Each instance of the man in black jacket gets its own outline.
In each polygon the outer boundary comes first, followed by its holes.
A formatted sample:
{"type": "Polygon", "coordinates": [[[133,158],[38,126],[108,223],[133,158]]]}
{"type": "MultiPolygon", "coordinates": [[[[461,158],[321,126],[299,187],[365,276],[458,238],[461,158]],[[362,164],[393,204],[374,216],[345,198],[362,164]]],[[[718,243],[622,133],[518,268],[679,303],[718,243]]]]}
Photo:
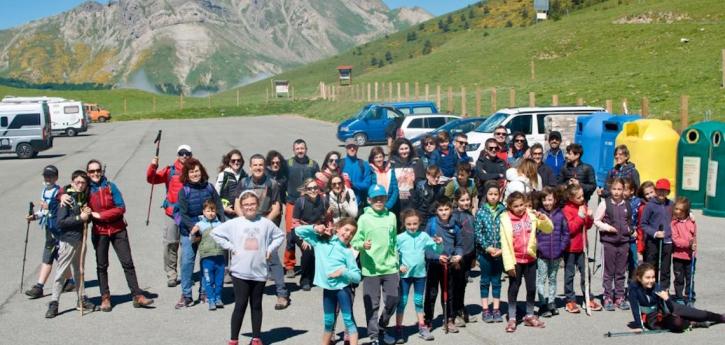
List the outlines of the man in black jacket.
{"type": "Polygon", "coordinates": [[[536,143],[530,147],[530,151],[532,159],[536,162],[538,167],[537,170],[542,179],[542,186],[556,187],[558,181],[551,168],[543,162],[544,151],[543,147],[540,143],[536,143]]]}
{"type": "Polygon", "coordinates": [[[506,162],[498,156],[498,154],[500,147],[496,139],[490,138],[485,141],[484,151],[480,154],[476,163],[475,177],[479,188],[479,195],[483,195],[481,202],[485,201],[485,192],[482,190],[485,183],[490,180],[496,181],[502,187],[505,180],[505,172],[508,167],[506,162]]]}
{"type": "Polygon", "coordinates": [[[565,159],[568,160],[560,172],[558,184],[579,184],[582,188],[584,193],[585,203],[589,201],[591,196],[596,189],[596,177],[592,166],[581,161],[581,157],[583,153],[582,145],[574,143],[567,146],[565,159]]]}

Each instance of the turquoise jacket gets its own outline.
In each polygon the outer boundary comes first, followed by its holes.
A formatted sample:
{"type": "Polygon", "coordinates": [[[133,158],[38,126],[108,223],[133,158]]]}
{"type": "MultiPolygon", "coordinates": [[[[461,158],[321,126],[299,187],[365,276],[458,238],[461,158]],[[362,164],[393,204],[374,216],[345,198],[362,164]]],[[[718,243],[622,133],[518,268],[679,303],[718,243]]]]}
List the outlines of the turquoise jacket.
{"type": "Polygon", "coordinates": [[[312,246],[315,252],[315,272],[313,284],[328,290],[339,290],[351,284],[358,284],[361,280],[361,272],[356,263],[352,252],[336,235],[329,239],[322,239],[314,229],[312,225],[305,225],[294,228],[297,236],[312,246]],[[327,276],[341,268],[346,268],[341,276],[334,278],[330,278],[327,276]]]}
{"type": "Polygon", "coordinates": [[[426,269],[425,250],[432,250],[440,254],[443,248],[442,244],[435,243],[431,237],[424,231],[417,231],[413,234],[407,230],[397,236],[397,250],[399,254],[400,262],[400,266],[407,266],[407,272],[399,274],[401,278],[421,278],[426,277],[426,269]]]}

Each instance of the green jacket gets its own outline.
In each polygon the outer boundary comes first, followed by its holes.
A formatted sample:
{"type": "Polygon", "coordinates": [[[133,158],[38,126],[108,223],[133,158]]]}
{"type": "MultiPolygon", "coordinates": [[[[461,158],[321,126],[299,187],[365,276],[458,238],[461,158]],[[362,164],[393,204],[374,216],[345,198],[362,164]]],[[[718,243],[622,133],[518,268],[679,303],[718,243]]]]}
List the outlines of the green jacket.
{"type": "Polygon", "coordinates": [[[199,217],[199,222],[196,224],[199,228],[199,234],[201,234],[201,240],[198,248],[198,252],[200,259],[206,258],[207,257],[223,255],[225,250],[211,237],[211,230],[221,224],[218,220],[211,221],[207,220],[203,215],[199,217]]]}
{"type": "Polygon", "coordinates": [[[366,207],[363,214],[358,220],[358,227],[357,232],[351,241],[351,246],[360,252],[360,260],[362,267],[362,272],[363,276],[378,276],[398,273],[399,266],[398,259],[398,254],[396,249],[397,237],[397,223],[396,216],[391,212],[387,210],[379,213],[374,211],[371,207],[366,207]],[[363,246],[367,239],[371,241],[371,249],[365,250],[363,246]]]}

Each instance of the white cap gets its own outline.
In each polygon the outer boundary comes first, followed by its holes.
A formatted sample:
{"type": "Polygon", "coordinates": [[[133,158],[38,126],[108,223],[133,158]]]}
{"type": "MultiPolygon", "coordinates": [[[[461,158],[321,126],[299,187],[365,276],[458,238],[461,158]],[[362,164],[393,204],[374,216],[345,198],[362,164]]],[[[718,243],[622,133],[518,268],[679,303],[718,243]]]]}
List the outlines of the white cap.
{"type": "Polygon", "coordinates": [[[191,147],[189,145],[183,144],[184,145],[180,145],[177,149],[177,153],[183,150],[185,150],[189,152],[192,152],[191,147]]]}

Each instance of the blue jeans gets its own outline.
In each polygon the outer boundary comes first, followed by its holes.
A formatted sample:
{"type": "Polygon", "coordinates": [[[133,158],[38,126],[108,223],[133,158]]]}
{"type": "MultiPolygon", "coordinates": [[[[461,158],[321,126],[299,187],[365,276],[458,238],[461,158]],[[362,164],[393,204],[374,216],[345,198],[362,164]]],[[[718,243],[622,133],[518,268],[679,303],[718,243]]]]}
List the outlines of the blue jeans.
{"type": "Polygon", "coordinates": [[[638,256],[637,243],[635,242],[631,242],[630,245],[629,250],[629,254],[627,262],[628,264],[628,272],[630,272],[630,279],[633,274],[634,271],[638,265],[638,256]]]}
{"type": "Polygon", "coordinates": [[[352,305],[352,294],[349,286],[347,286],[339,290],[333,290],[323,289],[323,296],[324,328],[325,332],[329,333],[333,331],[335,320],[335,313],[338,306],[343,319],[344,326],[348,334],[353,334],[357,333],[357,329],[353,314],[352,305]]]}
{"type": "Polygon", "coordinates": [[[284,278],[284,269],[281,263],[279,256],[278,251],[271,252],[271,257],[268,263],[269,270],[273,279],[275,283],[277,297],[289,297],[290,295],[289,290],[287,290],[286,285],[284,278]]]}
{"type": "MultiPolygon", "coordinates": [[[[193,245],[188,236],[182,236],[180,241],[182,250],[181,265],[180,274],[181,272],[181,285],[182,295],[191,299],[192,295],[193,280],[192,278],[198,247],[198,243],[193,245]]],[[[199,292],[200,294],[204,292],[203,288],[203,284],[200,284],[200,288],[199,292]]]]}
{"type": "Polygon", "coordinates": [[[207,294],[208,303],[213,304],[218,301],[221,301],[221,294],[223,286],[224,276],[226,263],[226,259],[223,255],[206,257],[201,259],[202,279],[202,285],[207,294]]]}
{"type": "Polygon", "coordinates": [[[414,302],[416,313],[424,313],[424,298],[426,278],[424,277],[419,278],[411,277],[406,278],[401,278],[400,283],[400,300],[396,309],[397,314],[402,315],[407,304],[409,292],[412,284],[414,291],[414,302]]]}
{"type": "Polygon", "coordinates": [[[489,285],[491,288],[491,294],[493,298],[499,299],[501,294],[501,278],[503,271],[503,263],[501,258],[494,258],[488,254],[479,254],[478,257],[481,273],[480,282],[480,298],[488,298],[489,294],[489,285]]]}

